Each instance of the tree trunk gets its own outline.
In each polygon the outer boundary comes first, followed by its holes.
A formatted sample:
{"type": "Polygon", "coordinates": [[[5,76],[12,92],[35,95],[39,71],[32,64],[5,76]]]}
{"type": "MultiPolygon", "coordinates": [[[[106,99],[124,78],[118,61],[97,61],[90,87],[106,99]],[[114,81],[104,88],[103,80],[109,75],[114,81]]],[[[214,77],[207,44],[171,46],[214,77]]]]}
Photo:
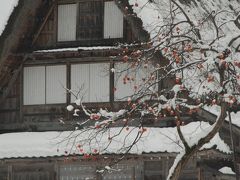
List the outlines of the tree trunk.
{"type": "Polygon", "coordinates": [[[219,131],[225,119],[227,114],[226,115],[227,104],[225,103],[223,103],[221,107],[221,112],[218,118],[217,119],[215,124],[212,130],[204,137],[200,139],[196,145],[191,147],[183,156],[179,162],[177,164],[172,174],[169,179],[170,180],[178,180],[185,166],[189,160],[202,146],[210,141],[219,131]]]}
{"type": "Polygon", "coordinates": [[[194,156],[194,155],[197,151],[197,149],[195,149],[191,150],[188,154],[187,152],[181,159],[174,170],[174,171],[171,177],[170,176],[170,180],[178,180],[185,166],[188,162],[190,158],[194,156]]]}

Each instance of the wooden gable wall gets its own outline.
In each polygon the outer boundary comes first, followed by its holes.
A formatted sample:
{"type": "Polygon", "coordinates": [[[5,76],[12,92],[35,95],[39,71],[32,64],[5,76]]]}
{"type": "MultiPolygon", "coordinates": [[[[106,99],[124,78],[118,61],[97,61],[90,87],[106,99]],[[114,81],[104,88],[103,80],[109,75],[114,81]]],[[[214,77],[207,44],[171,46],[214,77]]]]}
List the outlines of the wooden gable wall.
{"type": "MultiPolygon", "coordinates": [[[[18,78],[12,89],[10,93],[6,99],[3,105],[1,106],[0,107],[0,123],[1,123],[0,127],[5,125],[8,124],[14,124],[18,122],[20,122],[20,81],[21,83],[20,78],[18,78]]],[[[10,129],[10,126],[9,127],[10,129]]]]}
{"type": "MultiPolygon", "coordinates": [[[[112,19],[108,16],[107,17],[106,22],[101,21],[101,26],[102,30],[108,26],[116,29],[115,31],[119,28],[123,28],[123,38],[117,38],[121,36],[116,34],[114,38],[109,39],[102,33],[102,38],[91,35],[92,38],[87,38],[89,33],[94,33],[94,28],[91,23],[87,23],[81,25],[80,20],[78,21],[76,26],[78,39],[73,41],[58,41],[58,20],[59,10],[58,5],[70,3],[80,3],[76,5],[82,13],[77,13],[77,19],[82,19],[85,16],[89,18],[87,13],[86,15],[81,11],[81,7],[87,3],[96,2],[96,0],[88,2],[80,0],[73,1],[61,0],[57,4],[53,4],[51,8],[49,8],[44,19],[40,25],[39,23],[39,28],[34,37],[33,44],[34,49],[42,49],[62,47],[82,46],[101,45],[113,45],[119,43],[119,42],[130,43],[137,41],[138,40],[134,37],[132,29],[126,19],[122,22],[124,27],[117,26],[118,22],[115,24],[107,24],[107,20],[108,21],[112,19]],[[84,33],[88,29],[88,34],[83,35],[83,39],[80,38],[81,30],[84,26],[85,30],[83,29],[84,33]]],[[[106,4],[106,8],[110,8],[111,4],[106,4]]],[[[66,19],[68,15],[67,11],[65,17],[66,19]]],[[[87,22],[90,19],[83,20],[87,22]]],[[[108,14],[114,13],[109,11],[108,14]]],[[[100,2],[106,2],[104,1],[99,1],[100,2]]],[[[107,11],[104,12],[107,13],[107,11]]],[[[98,9],[101,7],[97,8],[98,9]]]]}
{"type": "Polygon", "coordinates": [[[50,9],[45,20],[44,19],[43,23],[35,36],[33,43],[35,43],[34,46],[37,47],[45,47],[43,46],[50,47],[54,47],[56,42],[56,29],[57,19],[56,10],[55,6],[51,8],[50,9]]]}

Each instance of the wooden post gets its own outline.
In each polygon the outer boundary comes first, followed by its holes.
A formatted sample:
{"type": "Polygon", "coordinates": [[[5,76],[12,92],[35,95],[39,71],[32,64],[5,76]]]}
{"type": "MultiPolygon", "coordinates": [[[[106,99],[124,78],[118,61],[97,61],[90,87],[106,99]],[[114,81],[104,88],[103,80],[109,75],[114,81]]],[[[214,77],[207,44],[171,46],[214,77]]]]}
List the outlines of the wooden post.
{"type": "Polygon", "coordinates": [[[12,169],[12,165],[8,165],[8,180],[12,180],[13,179],[12,174],[13,176],[12,169]]]}
{"type": "Polygon", "coordinates": [[[54,1],[47,14],[43,22],[37,32],[35,36],[34,37],[34,38],[32,42],[32,47],[34,45],[43,29],[45,25],[51,14],[54,10],[56,6],[57,2],[55,1],[54,1]]]}
{"type": "Polygon", "coordinates": [[[202,171],[201,167],[196,168],[198,169],[198,180],[203,180],[202,171]]]}
{"type": "Polygon", "coordinates": [[[23,99],[23,71],[21,71],[20,74],[20,79],[19,92],[20,90],[19,95],[20,93],[19,102],[19,114],[20,112],[19,117],[19,122],[22,123],[24,118],[23,109],[23,102],[24,104],[23,99]]]}
{"type": "Polygon", "coordinates": [[[132,180],[136,180],[135,177],[135,167],[132,167],[132,180]]]}
{"type": "Polygon", "coordinates": [[[237,163],[236,151],[234,141],[233,135],[232,124],[231,116],[230,112],[228,112],[229,120],[230,134],[231,140],[231,144],[233,153],[232,156],[233,154],[233,159],[234,167],[236,175],[236,180],[240,180],[239,173],[239,171],[237,163]]]}
{"type": "Polygon", "coordinates": [[[114,92],[115,94],[114,85],[114,77],[115,73],[112,72],[112,70],[114,67],[114,63],[112,59],[110,61],[110,70],[109,68],[110,77],[109,82],[110,80],[109,84],[110,82],[110,92],[109,90],[110,94],[110,104],[113,111],[114,105],[113,107],[114,101],[114,92]]]}
{"type": "Polygon", "coordinates": [[[59,174],[59,167],[57,162],[59,161],[55,161],[54,164],[54,180],[56,180],[60,179],[59,174]]]}
{"type": "MultiPolygon", "coordinates": [[[[66,75],[67,79],[66,77],[67,81],[67,89],[70,89],[71,87],[71,65],[68,61],[67,64],[67,65],[66,69],[67,67],[66,73],[67,73],[66,75]]],[[[67,98],[66,96],[67,99],[66,100],[68,106],[71,102],[71,93],[67,92],[67,98]]],[[[70,113],[68,110],[67,115],[67,120],[71,120],[70,117],[70,113]]]]}

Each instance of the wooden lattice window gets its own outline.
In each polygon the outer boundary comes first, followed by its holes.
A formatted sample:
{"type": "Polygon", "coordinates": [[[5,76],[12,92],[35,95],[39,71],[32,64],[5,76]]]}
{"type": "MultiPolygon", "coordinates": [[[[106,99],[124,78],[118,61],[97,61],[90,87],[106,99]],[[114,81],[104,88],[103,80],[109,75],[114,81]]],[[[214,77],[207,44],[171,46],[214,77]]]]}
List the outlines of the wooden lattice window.
{"type": "Polygon", "coordinates": [[[87,1],[85,2],[80,2],[79,5],[79,9],[78,13],[79,13],[78,17],[77,26],[77,39],[80,40],[85,40],[92,39],[90,40],[97,39],[101,39],[103,36],[103,1],[87,1]]]}

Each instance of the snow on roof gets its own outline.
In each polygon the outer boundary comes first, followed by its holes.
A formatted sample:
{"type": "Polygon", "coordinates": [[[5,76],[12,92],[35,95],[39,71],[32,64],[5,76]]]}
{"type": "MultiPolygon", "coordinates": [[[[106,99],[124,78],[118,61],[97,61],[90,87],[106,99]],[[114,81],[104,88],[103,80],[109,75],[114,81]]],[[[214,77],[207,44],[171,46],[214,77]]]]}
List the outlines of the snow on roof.
{"type": "MultiPolygon", "coordinates": [[[[240,33],[240,29],[235,25],[234,21],[236,18],[240,8],[240,3],[236,0],[229,1],[225,0],[215,0],[187,1],[183,1],[177,0],[176,3],[182,8],[196,28],[198,29],[202,39],[195,45],[201,48],[209,48],[211,43],[211,48],[215,49],[220,52],[228,48],[233,52],[226,60],[230,62],[240,58],[240,53],[235,52],[235,48],[239,45],[240,39],[238,39],[229,47],[229,43],[232,38],[238,37],[240,33]],[[216,28],[209,17],[210,14],[215,17],[215,20],[219,28],[218,27],[219,38],[216,39],[217,35],[216,28]]],[[[170,0],[155,0],[151,1],[147,0],[129,0],[129,1],[138,17],[142,19],[144,29],[148,31],[153,39],[157,42],[157,38],[160,37],[162,42],[168,39],[162,39],[161,33],[162,35],[165,30],[162,25],[167,25],[174,17],[174,23],[183,22],[186,18],[180,10],[175,9],[171,16],[170,10],[173,5],[170,0]]],[[[203,93],[214,92],[214,91],[218,92],[222,90],[216,83],[212,83],[202,80],[200,71],[199,76],[194,67],[193,71],[186,69],[184,82],[184,86],[188,87],[192,89],[193,94],[202,95],[203,93]],[[188,77],[193,77],[188,80],[188,77]]],[[[205,62],[209,68],[215,61],[216,54],[212,52],[209,52],[205,62]]],[[[232,113],[232,120],[234,124],[240,127],[240,113],[236,114],[232,113]]],[[[179,23],[178,27],[182,33],[188,30],[186,23],[179,23]]],[[[206,107],[205,109],[219,116],[219,110],[212,107],[206,107]]],[[[193,56],[198,57],[197,53],[193,56]]],[[[240,73],[238,69],[236,73],[240,73]]]]}
{"type": "Polygon", "coordinates": [[[236,173],[234,172],[233,171],[230,167],[224,166],[226,167],[222,167],[222,168],[218,170],[222,173],[225,174],[230,174],[234,175],[236,173]]]}
{"type": "MultiPolygon", "coordinates": [[[[105,148],[109,142],[109,136],[113,137],[113,135],[118,133],[122,128],[112,128],[107,132],[103,133],[98,131],[96,139],[91,137],[95,137],[96,130],[86,131],[75,131],[73,134],[69,131],[61,132],[34,132],[12,133],[0,135],[0,155],[0,159],[11,158],[38,157],[49,157],[66,155],[66,151],[71,154],[80,154],[93,152],[93,149],[97,149],[101,154],[108,154],[113,153],[120,154],[124,152],[124,148],[131,144],[139,131],[139,128],[130,127],[129,130],[124,129],[120,135],[112,139],[111,143],[106,150],[105,148]],[[79,143],[81,146],[82,151],[79,151],[79,143]],[[83,144],[85,138],[88,144],[83,144]],[[93,139],[92,140],[89,147],[89,139],[93,139]],[[71,137],[77,137],[75,138],[67,138],[71,134],[71,137]]],[[[147,130],[137,144],[133,146],[133,147],[129,153],[134,154],[165,152],[170,152],[177,153],[181,151],[182,147],[175,128],[148,128],[147,130]]],[[[196,137],[198,133],[210,126],[207,122],[194,122],[182,127],[186,139],[190,139],[196,137]]],[[[231,153],[230,149],[217,134],[209,143],[205,145],[202,149],[210,148],[214,146],[219,150],[225,153],[231,153]]]]}
{"type": "Polygon", "coordinates": [[[2,33],[5,28],[5,27],[7,24],[9,18],[14,9],[18,4],[18,1],[20,0],[1,0],[0,13],[1,14],[0,17],[0,37],[2,33]]]}
{"type": "MultiPolygon", "coordinates": [[[[230,39],[239,35],[239,30],[236,26],[233,21],[236,18],[233,12],[237,12],[240,7],[239,2],[235,0],[231,1],[223,0],[214,0],[216,1],[208,0],[203,0],[201,1],[189,1],[186,6],[186,3],[180,3],[180,1],[176,1],[182,8],[196,27],[200,29],[203,42],[211,42],[216,36],[216,31],[214,26],[208,24],[208,27],[202,27],[199,21],[204,20],[209,13],[214,13],[221,12],[221,17],[217,18],[217,23],[222,24],[220,35],[224,35],[220,40],[216,42],[211,46],[219,50],[224,50],[227,46],[230,39]]],[[[147,0],[129,0],[129,4],[133,6],[133,10],[142,21],[143,23],[143,28],[150,33],[151,38],[154,38],[161,31],[160,29],[162,25],[166,24],[170,17],[171,5],[169,0],[155,0],[151,1],[147,0]]],[[[175,12],[174,15],[175,21],[178,22],[185,20],[185,18],[182,13],[175,12]]],[[[179,28],[184,29],[184,24],[179,28]]],[[[237,41],[235,45],[239,45],[237,41]]]]}
{"type": "MultiPolygon", "coordinates": [[[[150,33],[152,39],[157,32],[158,34],[158,30],[156,28],[157,24],[162,22],[161,14],[158,12],[160,12],[155,5],[156,4],[151,3],[150,4],[148,0],[129,0],[129,4],[132,5],[133,5],[133,9],[134,11],[137,15],[142,20],[144,29],[150,33]]],[[[163,12],[162,10],[161,12],[163,12]]]]}
{"type": "MultiPolygon", "coordinates": [[[[215,115],[219,115],[220,111],[220,107],[216,105],[210,106],[205,105],[204,108],[206,110],[210,112],[215,115]]],[[[233,111],[231,114],[232,124],[236,125],[236,126],[240,127],[240,112],[234,113],[233,111]]],[[[229,121],[229,116],[228,117],[227,115],[226,120],[229,121]]]]}
{"type": "Polygon", "coordinates": [[[119,49],[119,47],[115,46],[97,46],[95,47],[82,47],[66,48],[53,49],[45,50],[38,50],[33,52],[38,53],[44,53],[59,52],[73,51],[86,50],[104,50],[115,49],[119,49]]]}

